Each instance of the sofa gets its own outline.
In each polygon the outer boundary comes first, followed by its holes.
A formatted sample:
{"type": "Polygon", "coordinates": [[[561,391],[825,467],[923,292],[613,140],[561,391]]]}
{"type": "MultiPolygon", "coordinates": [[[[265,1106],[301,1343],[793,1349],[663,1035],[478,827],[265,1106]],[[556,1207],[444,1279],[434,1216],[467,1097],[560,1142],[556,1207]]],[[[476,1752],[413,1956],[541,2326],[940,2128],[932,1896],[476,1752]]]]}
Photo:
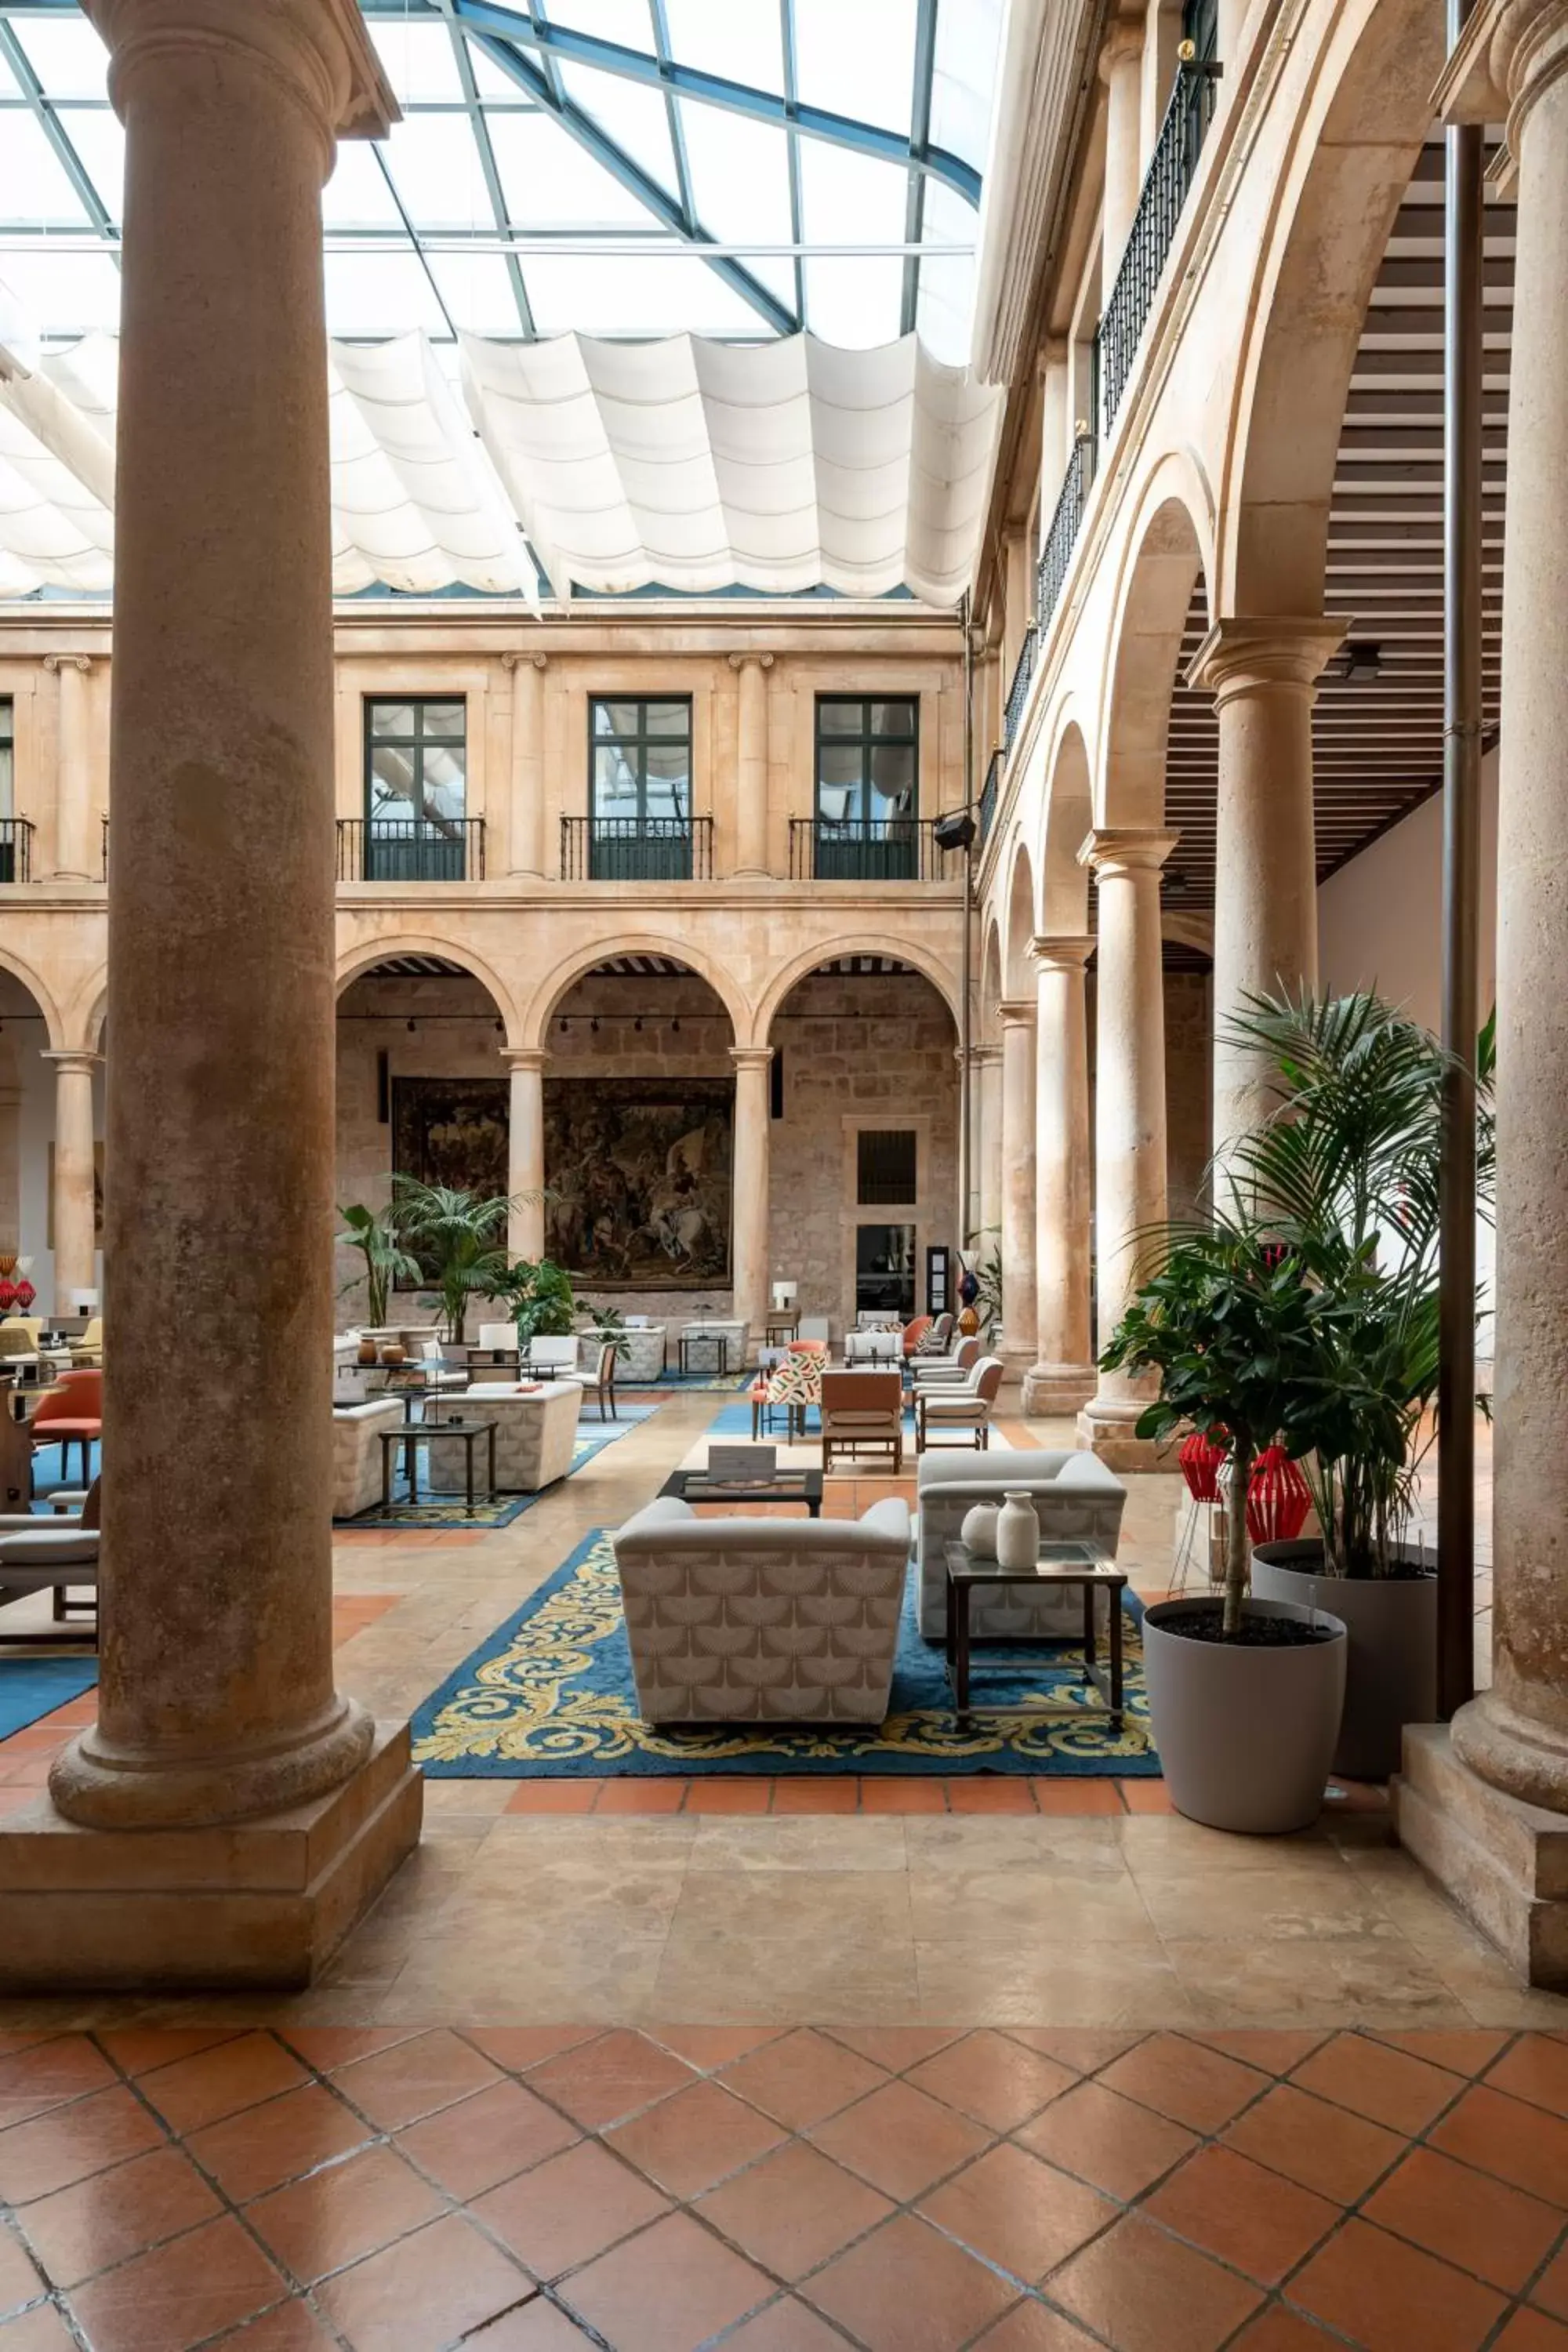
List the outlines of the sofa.
{"type": "MultiPolygon", "coordinates": [[[[584,1389],[577,1379],[562,1378],[541,1383],[498,1381],[470,1383],[460,1403],[463,1419],[496,1422],[496,1475],[498,1490],[504,1493],[535,1492],[566,1475],[573,1466],[584,1389]]],[[[439,1442],[430,1449],[437,1478],[443,1475],[439,1442]]],[[[451,1418],[451,1408],[445,1408],[443,1417],[451,1418]]]]}
{"type": "Polygon", "coordinates": [[[333,1408],[332,1518],[350,1519],[379,1505],[382,1492],[382,1449],[379,1433],[382,1429],[402,1425],[402,1402],[395,1396],[333,1408]]]}
{"type": "Polygon", "coordinates": [[[902,1499],[880,1501],[857,1520],[804,1520],[781,1517],[700,1517],[682,1501],[656,1499],[613,1535],[639,1710],[653,1724],[751,1722],[879,1724],[887,1715],[908,1564],[910,1517],[902,1499]]]}
{"type": "MultiPolygon", "coordinates": [[[[1095,1540],[1113,1558],[1117,1551],[1127,1488],[1091,1452],[1016,1448],[994,1455],[931,1452],[920,1457],[915,1539],[919,1631],[931,1641],[944,1639],[946,1631],[945,1544],[960,1536],[964,1517],[977,1503],[1000,1504],[1006,1491],[1026,1491],[1034,1503],[1047,1540],[1095,1540]]],[[[1082,1629],[1081,1593],[1016,1586],[975,1591],[971,1599],[972,1634],[977,1638],[1071,1637],[1082,1629]]]]}

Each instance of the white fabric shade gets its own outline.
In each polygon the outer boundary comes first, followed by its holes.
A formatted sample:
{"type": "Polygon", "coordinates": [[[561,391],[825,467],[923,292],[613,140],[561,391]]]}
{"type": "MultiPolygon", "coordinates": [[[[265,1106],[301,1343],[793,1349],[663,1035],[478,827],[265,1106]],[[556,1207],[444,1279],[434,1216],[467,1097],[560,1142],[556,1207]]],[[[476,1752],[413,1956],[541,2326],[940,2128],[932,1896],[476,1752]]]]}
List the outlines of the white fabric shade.
{"type": "MultiPolygon", "coordinates": [[[[560,596],[573,586],[614,593],[654,583],[697,594],[733,586],[785,594],[824,584],[851,596],[878,596],[902,585],[933,605],[952,605],[968,583],[980,537],[1000,421],[1001,394],[931,360],[913,335],[872,350],[843,351],[806,336],[742,346],[683,335],[648,342],[601,341],[572,334],[531,343],[463,339],[461,398],[422,333],[382,342],[329,345],[335,591],[349,594],[376,582],[416,595],[455,585],[538,601],[529,542],[560,596]]],[[[99,335],[41,361],[16,337],[0,344],[0,596],[47,587],[94,593],[111,586],[115,343],[99,335]]]]}

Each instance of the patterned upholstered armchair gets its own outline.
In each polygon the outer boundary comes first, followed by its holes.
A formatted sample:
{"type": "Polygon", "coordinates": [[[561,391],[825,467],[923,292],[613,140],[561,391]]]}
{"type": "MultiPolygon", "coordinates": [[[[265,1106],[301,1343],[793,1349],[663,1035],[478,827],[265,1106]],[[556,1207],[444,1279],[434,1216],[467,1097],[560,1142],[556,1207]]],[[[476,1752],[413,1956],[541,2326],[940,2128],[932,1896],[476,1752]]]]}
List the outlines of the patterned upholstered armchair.
{"type": "Polygon", "coordinates": [[[382,1491],[382,1452],[379,1431],[400,1424],[404,1414],[401,1402],[395,1396],[333,1409],[333,1447],[332,1518],[350,1519],[379,1503],[382,1491]]]}
{"type": "Polygon", "coordinates": [[[908,1563],[910,1514],[902,1499],[880,1501],[857,1521],[771,1517],[701,1517],[675,1498],[656,1499],[613,1536],[639,1708],[649,1723],[783,1722],[880,1723],[887,1714],[908,1563]]]}
{"type": "Polygon", "coordinates": [[[497,1382],[470,1384],[461,1402],[464,1416],[496,1422],[497,1490],[505,1493],[537,1491],[565,1476],[573,1466],[584,1386],[577,1379],[563,1378],[540,1384],[497,1382]]]}

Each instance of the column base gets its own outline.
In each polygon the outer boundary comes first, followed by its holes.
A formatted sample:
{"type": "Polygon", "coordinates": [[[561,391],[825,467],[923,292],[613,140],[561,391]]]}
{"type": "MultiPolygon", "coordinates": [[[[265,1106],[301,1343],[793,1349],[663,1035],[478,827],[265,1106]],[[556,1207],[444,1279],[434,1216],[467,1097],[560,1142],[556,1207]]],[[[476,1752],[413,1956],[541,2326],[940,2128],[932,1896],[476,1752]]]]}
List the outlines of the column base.
{"type": "Polygon", "coordinates": [[[1024,1411],[1029,1417],[1048,1417],[1079,1413],[1093,1396],[1098,1380],[1097,1367],[1091,1363],[1075,1364],[1036,1362],[1024,1376],[1024,1411]]]}
{"type": "Polygon", "coordinates": [[[1390,1785],[1396,1829],[1401,1843],[1474,1925],[1493,1942],[1526,1983],[1543,1989],[1568,1992],[1568,1816],[1537,1808],[1490,1785],[1459,1758],[1446,1726],[1414,1726],[1404,1733],[1403,1774],[1390,1785]]]}
{"type": "Polygon", "coordinates": [[[241,1988],[300,1989],[310,1984],[420,1839],[423,1779],[412,1763],[406,1723],[381,1723],[366,1763],[330,1795],[284,1813],[209,1829],[83,1830],[62,1816],[47,1797],[0,1823],[0,1993],[215,1990],[241,1988]]]}
{"type": "Polygon", "coordinates": [[[1178,1444],[1174,1439],[1158,1441],[1136,1437],[1136,1424],[1144,1408],[1142,1402],[1131,1406],[1094,1398],[1079,1412],[1076,1427],[1077,1444],[1093,1452],[1107,1466],[1119,1473],[1149,1473],[1175,1468],[1178,1444]]]}

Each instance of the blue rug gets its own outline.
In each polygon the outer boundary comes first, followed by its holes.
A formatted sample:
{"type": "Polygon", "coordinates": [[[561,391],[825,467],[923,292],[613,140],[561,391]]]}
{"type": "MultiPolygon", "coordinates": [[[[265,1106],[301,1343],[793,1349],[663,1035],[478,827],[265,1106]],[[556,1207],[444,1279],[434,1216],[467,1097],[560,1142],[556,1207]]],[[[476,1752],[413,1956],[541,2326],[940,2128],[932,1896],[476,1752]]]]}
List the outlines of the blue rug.
{"type": "MultiPolygon", "coordinates": [[[[407,1478],[399,1466],[394,1475],[391,1510],[384,1512],[378,1502],[370,1511],[351,1519],[333,1521],[336,1528],[371,1530],[401,1528],[489,1530],[506,1527],[551,1490],[547,1487],[535,1493],[499,1496],[477,1502],[471,1517],[466,1509],[461,1494],[442,1490],[431,1496],[421,1479],[421,1500],[410,1502],[407,1478]]],[[[574,1475],[593,1458],[658,1410],[658,1406],[630,1404],[620,1402],[618,1421],[579,1423],[569,1476],[574,1475]]]]}
{"type": "Polygon", "coordinates": [[[40,1446],[34,1454],[33,1470],[35,1500],[43,1499],[60,1487],[73,1492],[82,1490],[100,1474],[101,1467],[101,1446],[97,1441],[89,1443],[89,1472],[85,1481],[81,1475],[79,1448],[73,1440],[70,1449],[70,1470],[68,1477],[64,1468],[62,1446],[58,1444],[40,1446]]]}
{"type": "Polygon", "coordinates": [[[99,1675],[96,1658],[19,1655],[0,1657],[0,1739],[30,1726],[96,1685],[99,1675]]]}
{"type": "Polygon", "coordinates": [[[659,1375],[650,1378],[620,1377],[616,1392],[643,1394],[670,1391],[733,1393],[750,1386],[755,1375],[750,1369],[721,1375],[709,1370],[682,1371],[668,1366],[659,1375]]]}
{"type": "Polygon", "coordinates": [[[792,1730],[776,1725],[677,1731],[648,1726],[637,1714],[616,1572],[607,1536],[590,1534],[545,1583],[416,1710],[412,1724],[415,1759],[430,1778],[641,1777],[763,1774],[1158,1776],[1161,1767],[1148,1738],[1141,1639],[1142,1605],[1128,1593],[1125,1637],[1127,1724],[1116,1737],[1070,1643],[1010,1649],[988,1644],[975,1655],[976,1717],[962,1731],[952,1712],[942,1649],[921,1639],[916,1627],[913,1575],[907,1584],[888,1719],[874,1728],[792,1730]],[[1081,1720],[1041,1711],[1047,1707],[1081,1710],[1081,1720]]]}

